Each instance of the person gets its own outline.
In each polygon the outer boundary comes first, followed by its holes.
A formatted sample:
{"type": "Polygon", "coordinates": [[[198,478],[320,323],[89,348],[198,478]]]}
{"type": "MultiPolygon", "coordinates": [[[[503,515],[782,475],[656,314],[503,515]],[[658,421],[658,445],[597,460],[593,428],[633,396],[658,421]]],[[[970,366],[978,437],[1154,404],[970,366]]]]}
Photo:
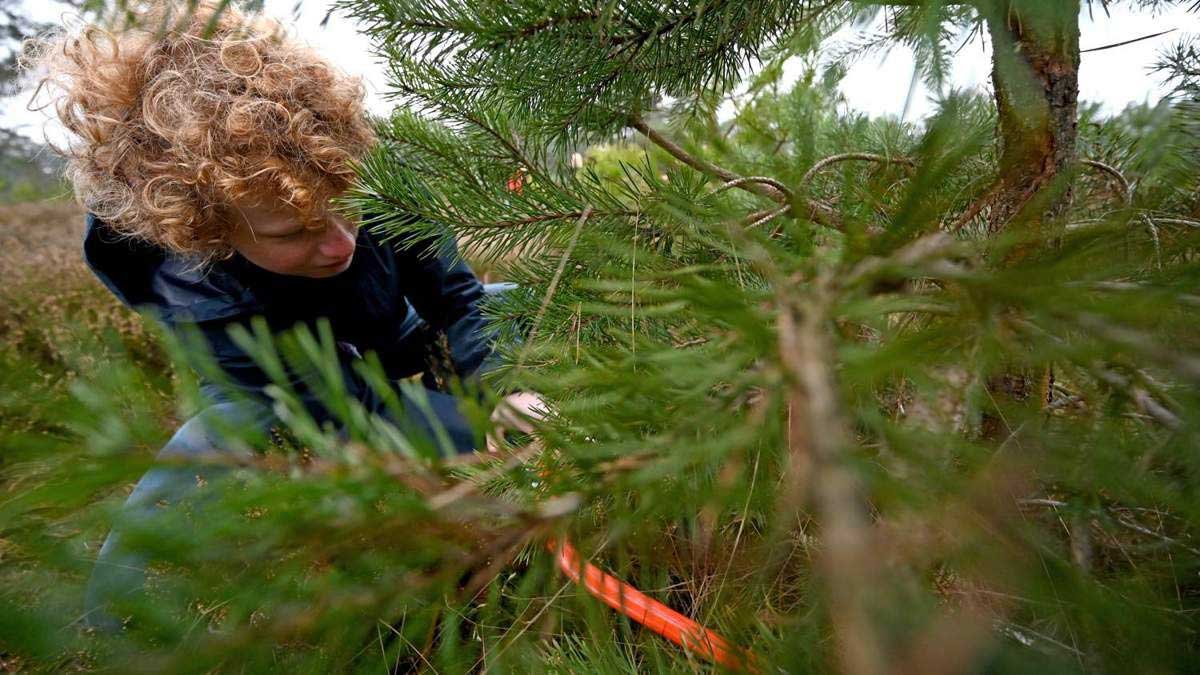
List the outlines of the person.
{"type": "MultiPolygon", "coordinates": [[[[62,151],[76,196],[88,209],[83,254],[94,274],[125,304],[149,312],[171,329],[199,331],[224,376],[203,386],[213,404],[182,425],[158,455],[176,464],[150,469],[135,486],[124,507],[126,519],[151,514],[158,504],[180,501],[197,488],[196,469],[178,466],[178,460],[228,449],[228,428],[268,428],[278,423],[266,390],[272,379],[231,333],[260,316],[272,333],[329,322],[347,395],[447,454],[473,452],[485,444],[464,415],[462,399],[439,387],[430,367],[430,355],[442,344],[454,376],[473,381],[495,364],[494,344],[479,307],[486,290],[455,250],[440,250],[423,241],[392,245],[370,227],[370,215],[352,216],[333,205],[355,182],[355,165],[377,142],[363,107],[362,81],[342,74],[263,15],[247,16],[224,3],[204,0],[192,11],[174,12],[170,4],[154,3],[143,9],[136,25],[117,33],[92,25],[47,36],[26,52],[26,64],[45,73],[38,92],[49,91],[58,117],[75,139],[62,151]],[[354,367],[373,351],[391,380],[421,377],[420,402],[406,388],[399,420],[354,367]]],[[[88,592],[88,616],[94,626],[116,627],[106,604],[142,587],[146,559],[124,545],[119,530],[110,534],[99,554],[88,592]]],[[[503,398],[492,418],[528,430],[528,418],[544,413],[544,403],[532,392],[515,392],[503,398]]],[[[316,422],[336,421],[309,373],[287,372],[288,381],[316,422]]]]}

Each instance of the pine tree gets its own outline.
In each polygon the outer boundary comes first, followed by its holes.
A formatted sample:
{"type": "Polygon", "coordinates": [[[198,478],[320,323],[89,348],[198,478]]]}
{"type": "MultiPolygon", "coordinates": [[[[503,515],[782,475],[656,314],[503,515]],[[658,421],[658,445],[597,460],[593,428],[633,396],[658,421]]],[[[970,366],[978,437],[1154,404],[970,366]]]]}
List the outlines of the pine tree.
{"type": "MultiPolygon", "coordinates": [[[[1161,64],[1181,85],[1175,98],[1104,120],[1078,101],[1078,2],[590,2],[341,0],[388,62],[396,105],[346,202],[399,242],[459,240],[466,254],[520,285],[490,305],[507,359],[494,384],[542,392],[555,408],[533,439],[515,438],[509,453],[467,465],[444,462],[343,400],[331,375],[325,397],[340,410],[348,438],[311,423],[283,389],[276,391],[289,430],[272,451],[234,468],[224,489],[189,512],[180,508],[140,532],[167,562],[126,635],[95,647],[100,658],[164,669],[294,668],[471,671],[633,672],[707,669],[698,649],[678,649],[599,604],[559,573],[545,542],[572,542],[581,554],[744,648],[742,666],[763,672],[1184,671],[1196,658],[1198,470],[1197,183],[1195,53],[1184,43],[1161,64]],[[995,47],[994,98],[950,92],[930,120],[916,125],[837,111],[838,64],[783,85],[783,62],[813,58],[836,26],[883,15],[889,31],[863,50],[900,40],[915,47],[921,76],[940,84],[962,31],[986,32],[995,47]],[[727,100],[737,109],[727,121],[716,113],[727,100]]],[[[67,453],[50,473],[82,485],[73,456],[107,470],[96,482],[108,486],[145,468],[115,463],[136,436],[111,407],[124,370],[83,390],[83,437],[106,439],[67,453]]],[[[70,546],[33,535],[47,504],[81,522],[59,483],[4,506],[5,535],[37,544],[45,578],[78,576],[70,546]]],[[[8,605],[0,620],[24,626],[21,653],[51,655],[76,646],[48,616],[69,601],[58,594],[31,613],[8,605]]],[[[234,336],[264,363],[319,367],[330,336],[297,334],[274,344],[265,332],[234,336]]],[[[181,337],[173,350],[201,371],[211,370],[181,337]]]]}

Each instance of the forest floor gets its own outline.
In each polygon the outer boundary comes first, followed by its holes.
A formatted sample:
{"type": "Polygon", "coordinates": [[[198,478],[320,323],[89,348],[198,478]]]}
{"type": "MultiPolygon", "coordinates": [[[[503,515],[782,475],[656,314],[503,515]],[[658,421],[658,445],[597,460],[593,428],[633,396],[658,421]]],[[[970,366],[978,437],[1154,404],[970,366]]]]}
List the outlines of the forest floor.
{"type": "MultiPolygon", "coordinates": [[[[134,405],[147,416],[152,437],[134,450],[150,458],[177,423],[174,371],[151,329],[141,317],[121,304],[91,273],[82,259],[83,210],[66,200],[0,204],[0,501],[10,503],[22,496],[47,490],[54,483],[55,465],[63,456],[77,456],[80,427],[76,427],[80,386],[126,366],[147,386],[122,392],[118,404],[122,413],[131,413],[134,405]]],[[[56,539],[82,534],[88,543],[64,577],[43,569],[35,540],[22,533],[0,538],[0,588],[34,606],[58,596],[64,628],[82,613],[82,599],[77,593],[67,598],[64,582],[76,589],[86,580],[91,555],[105,534],[99,525],[79,533],[53,509],[44,509],[47,538],[56,539]]],[[[0,672],[91,670],[88,653],[68,654],[36,667],[0,648],[0,672]]],[[[61,500],[88,510],[99,500],[113,499],[118,504],[132,487],[133,483],[61,500]]]]}
{"type": "MultiPolygon", "coordinates": [[[[34,389],[21,392],[28,405],[42,400],[48,404],[67,395],[72,384],[91,367],[102,368],[123,351],[136,367],[166,372],[167,362],[151,330],[136,313],[121,305],[88,270],[82,258],[81,248],[85,217],[82,208],[65,200],[0,205],[0,361],[19,367],[28,375],[37,375],[34,389]]],[[[14,425],[38,423],[34,419],[12,419],[13,410],[8,401],[0,400],[0,427],[11,434],[14,425]]],[[[25,406],[25,415],[38,416],[36,405],[31,409],[25,406]]],[[[165,387],[159,394],[170,397],[165,387]]]]}

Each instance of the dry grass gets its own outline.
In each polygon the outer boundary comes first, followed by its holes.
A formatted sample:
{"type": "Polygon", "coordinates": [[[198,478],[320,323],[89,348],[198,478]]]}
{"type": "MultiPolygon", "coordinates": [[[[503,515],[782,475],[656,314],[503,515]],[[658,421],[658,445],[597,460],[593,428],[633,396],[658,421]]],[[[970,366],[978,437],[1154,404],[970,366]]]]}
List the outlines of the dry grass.
{"type": "MultiPolygon", "coordinates": [[[[95,279],[82,260],[81,246],[85,212],[69,201],[45,201],[0,206],[0,360],[31,375],[18,381],[27,390],[13,393],[25,401],[60,401],[75,380],[110,364],[124,353],[147,372],[169,373],[168,362],[143,318],[122,305],[95,279]]],[[[53,411],[24,408],[19,415],[8,405],[0,413],[0,421],[6,433],[46,424],[53,411]]]]}
{"type": "MultiPolygon", "coordinates": [[[[73,480],[72,470],[92,449],[84,430],[91,424],[75,384],[99,382],[116,371],[144,374],[138,391],[116,389],[112,400],[104,402],[121,416],[120,425],[138,417],[153,426],[154,432],[134,439],[130,454],[151,457],[162,439],[177,425],[172,369],[147,322],[123,305],[93,276],[81,257],[84,211],[64,200],[0,205],[0,449],[0,497],[9,504],[25,495],[43,495],[37,509],[6,523],[5,537],[0,538],[0,585],[10,597],[31,607],[44,603],[65,602],[63,612],[74,615],[81,611],[79,589],[86,579],[86,567],[58,568],[44,561],[37,533],[71,521],[69,528],[93,552],[106,532],[94,521],[81,530],[72,516],[62,520],[71,507],[83,514],[104,499],[122,500],[133,482],[72,494],[46,492],[65,480],[73,480]],[[132,372],[115,367],[122,364],[133,365],[132,372]]],[[[87,652],[68,652],[41,662],[7,652],[0,637],[0,672],[55,672],[92,670],[87,652]]]]}
{"type": "Polygon", "coordinates": [[[85,213],[74,203],[49,201],[0,206],[0,343],[8,350],[15,349],[25,358],[44,364],[61,363],[74,338],[74,330],[99,337],[108,329],[114,330],[136,357],[161,359],[142,319],[119,303],[93,276],[82,260],[81,246],[85,213]]]}
{"type": "Polygon", "coordinates": [[[23,272],[63,262],[68,256],[83,270],[83,265],[79,255],[84,225],[84,212],[75,202],[54,200],[0,205],[0,277],[7,283],[23,272]]]}

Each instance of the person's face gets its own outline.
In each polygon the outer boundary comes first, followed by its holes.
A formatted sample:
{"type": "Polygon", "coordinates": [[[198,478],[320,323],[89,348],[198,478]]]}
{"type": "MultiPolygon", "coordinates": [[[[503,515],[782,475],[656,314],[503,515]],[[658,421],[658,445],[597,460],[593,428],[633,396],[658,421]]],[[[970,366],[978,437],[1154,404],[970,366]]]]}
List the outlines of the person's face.
{"type": "Polygon", "coordinates": [[[338,274],[350,267],[355,248],[356,226],[341,215],[331,210],[327,210],[322,227],[305,226],[298,218],[295,211],[283,203],[267,204],[255,202],[240,202],[233,205],[233,213],[239,220],[239,227],[229,242],[236,251],[256,266],[278,274],[314,278],[327,278],[338,274]]]}

